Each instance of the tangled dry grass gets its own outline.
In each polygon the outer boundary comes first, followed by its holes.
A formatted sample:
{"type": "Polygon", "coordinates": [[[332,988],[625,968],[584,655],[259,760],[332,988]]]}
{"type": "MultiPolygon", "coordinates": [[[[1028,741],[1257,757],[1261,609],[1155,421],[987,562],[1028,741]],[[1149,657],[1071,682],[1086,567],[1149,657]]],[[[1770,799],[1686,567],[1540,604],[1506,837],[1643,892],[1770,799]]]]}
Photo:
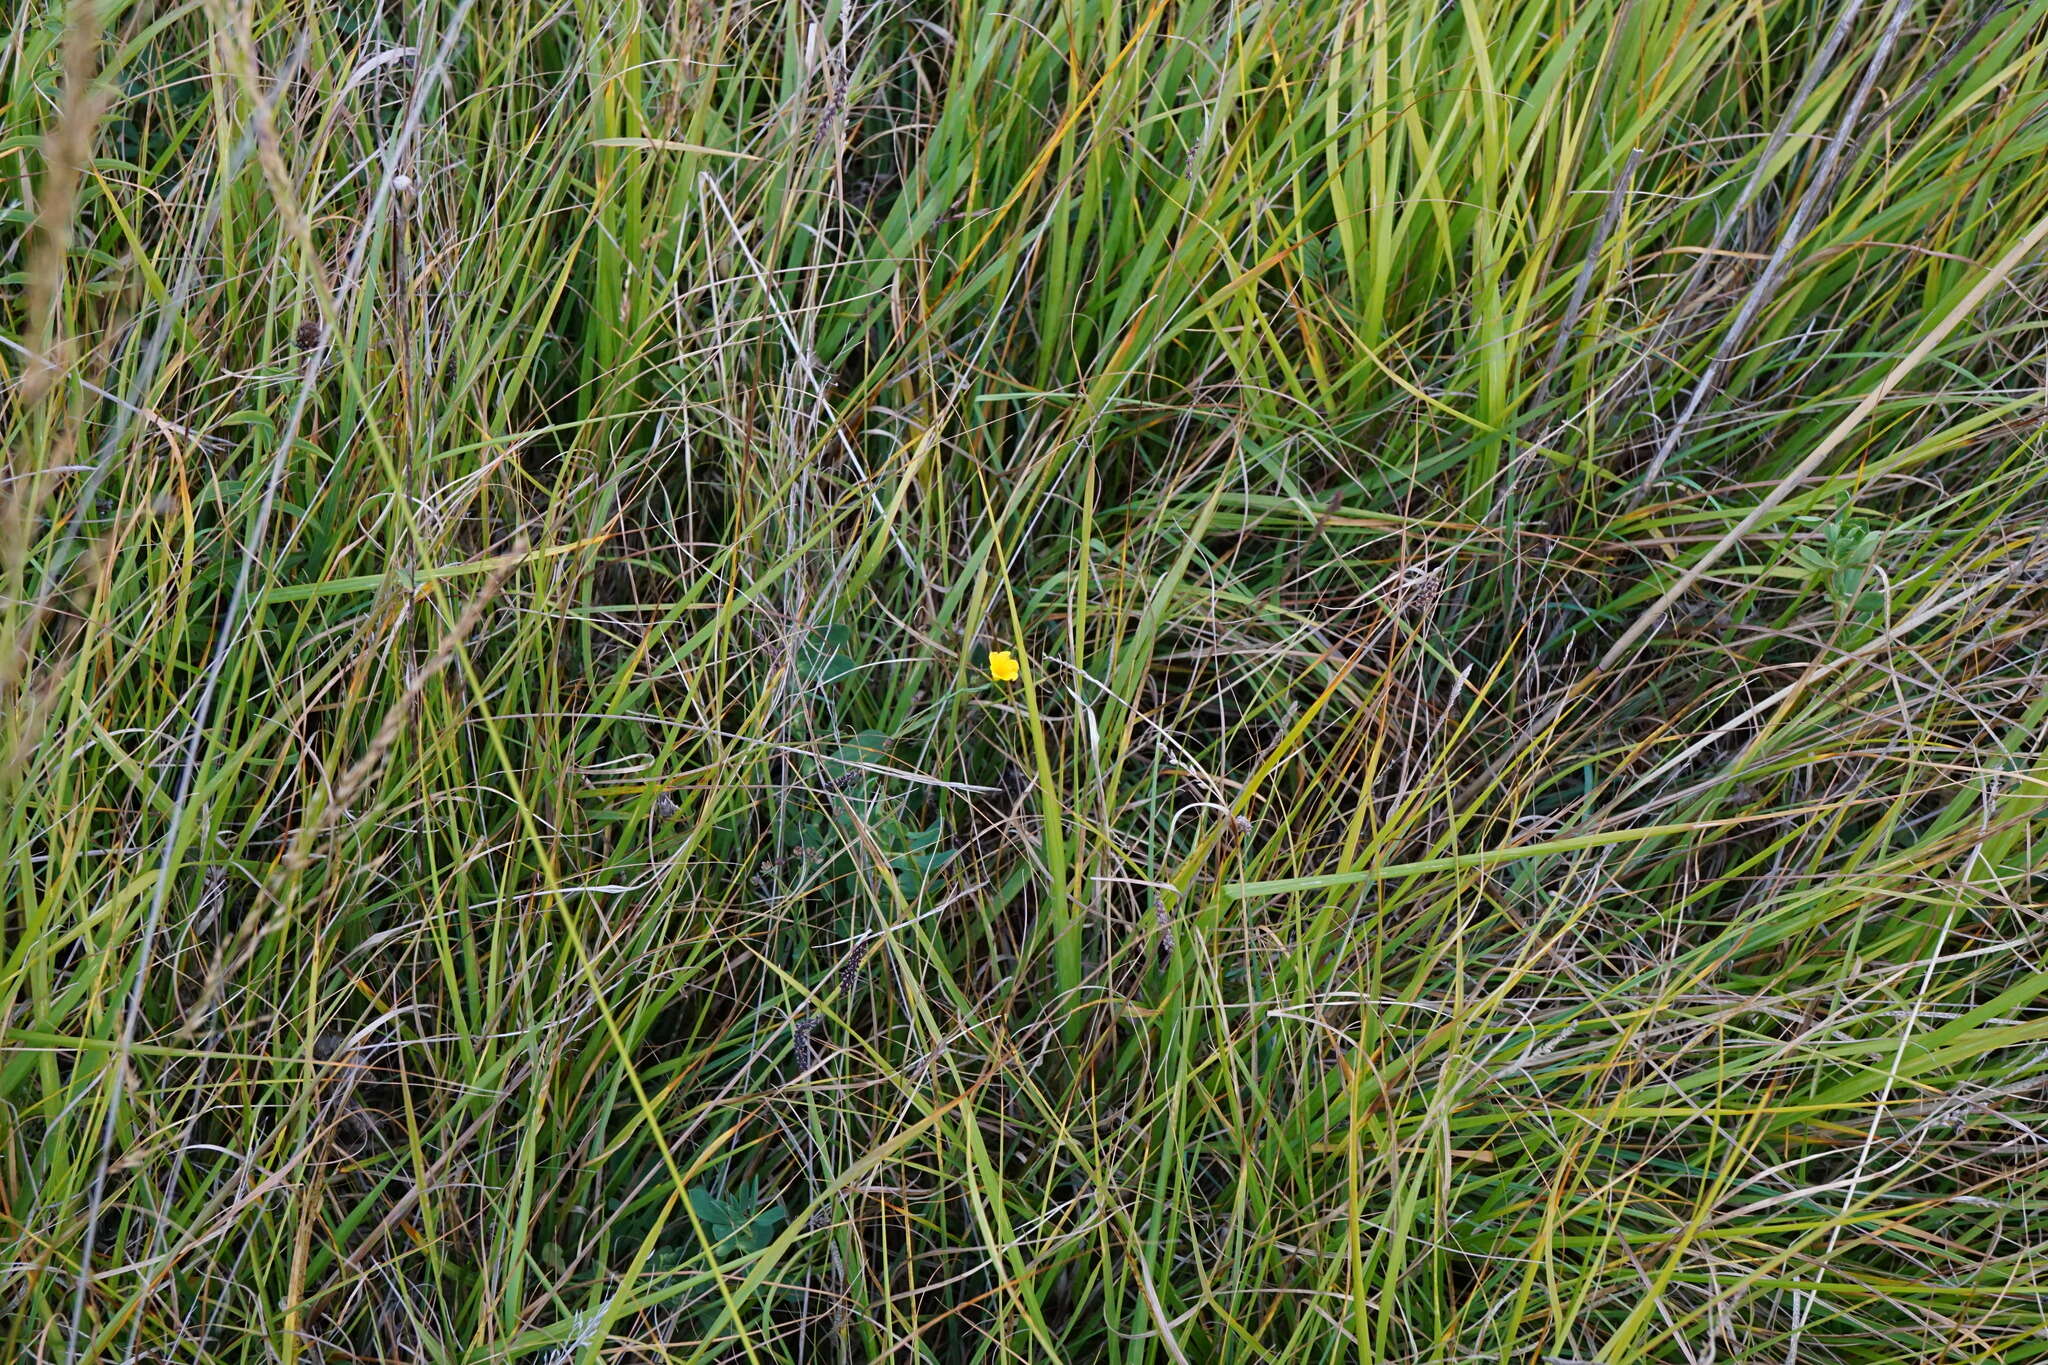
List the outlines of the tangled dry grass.
{"type": "Polygon", "coordinates": [[[2048,234],[2048,4],[1879,0],[897,4],[70,2],[25,10],[6,43],[0,681],[0,1358],[36,1362],[961,1361],[2027,1362],[2048,1353],[2044,809],[2048,576],[2041,239],[2048,234]]]}

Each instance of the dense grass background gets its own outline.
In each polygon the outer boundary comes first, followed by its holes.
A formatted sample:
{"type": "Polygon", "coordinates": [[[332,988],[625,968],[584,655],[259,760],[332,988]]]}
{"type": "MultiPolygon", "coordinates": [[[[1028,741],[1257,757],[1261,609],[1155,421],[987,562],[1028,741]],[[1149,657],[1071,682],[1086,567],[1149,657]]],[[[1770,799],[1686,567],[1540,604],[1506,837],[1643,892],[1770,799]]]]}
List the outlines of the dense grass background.
{"type": "Polygon", "coordinates": [[[9,1361],[2023,1362],[2048,1356],[2047,467],[2040,444],[2048,358],[2048,4],[2041,0],[1369,0],[933,3],[461,0],[23,4],[4,50],[0,748],[0,1356],[9,1361]],[[1025,659],[1019,682],[989,679],[993,649],[1025,659]]]}

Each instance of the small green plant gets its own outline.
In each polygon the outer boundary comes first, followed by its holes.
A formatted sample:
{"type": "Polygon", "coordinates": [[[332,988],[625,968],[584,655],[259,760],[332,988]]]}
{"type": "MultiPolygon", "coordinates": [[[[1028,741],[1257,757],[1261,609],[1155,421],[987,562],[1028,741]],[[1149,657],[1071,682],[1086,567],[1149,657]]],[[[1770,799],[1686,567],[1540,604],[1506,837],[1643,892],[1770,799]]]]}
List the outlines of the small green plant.
{"type": "Polygon", "coordinates": [[[1793,559],[1821,582],[1831,602],[1844,614],[1865,618],[1883,607],[1883,593],[1867,587],[1883,537],[1859,518],[1839,516],[1821,523],[1808,519],[1808,524],[1818,526],[1822,536],[1820,545],[1802,544],[1793,548],[1793,559]]]}
{"type": "MultiPolygon", "coordinates": [[[[749,1178],[724,1188],[711,1185],[692,1185],[685,1194],[691,1212],[675,1211],[661,1226],[646,1266],[651,1271],[673,1270],[700,1259],[708,1249],[722,1261],[764,1250],[789,1221],[782,1202],[767,1197],[758,1178],[749,1178]]],[[[633,1255],[654,1229],[656,1214],[650,1210],[619,1219],[612,1237],[613,1257],[622,1263],[633,1255]]],[[[643,1209],[651,1196],[641,1196],[643,1209]]]]}
{"type": "Polygon", "coordinates": [[[835,623],[812,632],[800,646],[798,658],[798,675],[807,686],[829,691],[858,671],[858,662],[849,649],[852,638],[851,628],[835,623]]]}
{"type": "MultiPolygon", "coordinates": [[[[712,1246],[720,1252],[744,1255],[764,1250],[788,1221],[788,1213],[780,1202],[765,1199],[758,1179],[747,1179],[720,1193],[704,1186],[692,1186],[688,1192],[688,1201],[712,1246]]],[[[676,1247],[676,1253],[687,1254],[696,1248],[676,1247]]],[[[680,1225],[688,1232],[687,1220],[680,1225]]]]}
{"type": "Polygon", "coordinates": [[[954,859],[958,850],[944,846],[945,821],[929,794],[896,790],[900,786],[881,770],[891,764],[889,736],[869,729],[837,747],[821,768],[828,793],[824,815],[802,820],[800,838],[811,845],[841,850],[850,861],[848,867],[880,857],[905,900],[916,905],[930,890],[938,874],[954,859]]]}

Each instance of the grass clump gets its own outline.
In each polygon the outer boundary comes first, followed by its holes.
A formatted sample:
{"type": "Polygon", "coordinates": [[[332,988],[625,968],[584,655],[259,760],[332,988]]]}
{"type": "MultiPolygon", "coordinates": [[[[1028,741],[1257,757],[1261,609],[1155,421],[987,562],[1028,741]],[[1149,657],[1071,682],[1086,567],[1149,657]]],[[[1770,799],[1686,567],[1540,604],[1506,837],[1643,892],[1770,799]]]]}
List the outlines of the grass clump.
{"type": "Polygon", "coordinates": [[[78,0],[26,9],[4,48],[6,482],[1,486],[0,1357],[26,1361],[186,1361],[2022,1362],[2045,1355],[2044,720],[2043,238],[2048,236],[2048,5],[1503,0],[1144,4],[205,4],[78,0]]]}

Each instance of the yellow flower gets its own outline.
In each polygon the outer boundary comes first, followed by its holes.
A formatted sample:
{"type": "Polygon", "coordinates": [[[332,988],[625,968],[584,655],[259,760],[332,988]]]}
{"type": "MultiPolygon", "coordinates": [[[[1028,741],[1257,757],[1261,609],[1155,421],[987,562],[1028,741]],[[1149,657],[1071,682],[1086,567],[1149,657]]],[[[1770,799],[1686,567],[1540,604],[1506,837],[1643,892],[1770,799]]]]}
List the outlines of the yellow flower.
{"type": "Polygon", "coordinates": [[[997,650],[990,653],[988,660],[988,668],[991,679],[997,682],[1009,682],[1017,680],[1021,673],[1021,665],[1015,654],[1008,650],[997,650]]]}

